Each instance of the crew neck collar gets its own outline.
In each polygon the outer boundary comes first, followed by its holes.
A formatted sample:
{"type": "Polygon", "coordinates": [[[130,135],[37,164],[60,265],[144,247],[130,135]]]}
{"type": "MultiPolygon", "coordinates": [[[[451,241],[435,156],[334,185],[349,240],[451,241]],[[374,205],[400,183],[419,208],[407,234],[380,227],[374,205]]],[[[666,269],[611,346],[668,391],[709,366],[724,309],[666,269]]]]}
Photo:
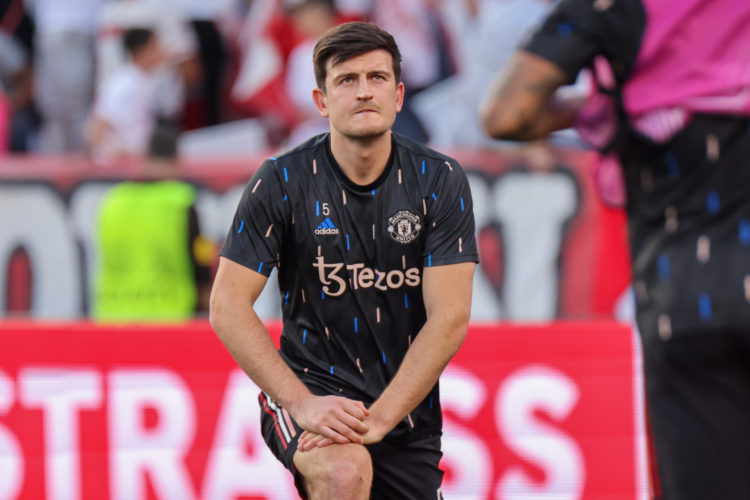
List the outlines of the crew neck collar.
{"type": "Polygon", "coordinates": [[[359,184],[350,179],[341,168],[334,156],[331,149],[331,139],[329,133],[326,138],[325,143],[325,148],[331,165],[336,174],[342,181],[348,187],[354,191],[361,192],[369,192],[377,188],[383,183],[390,173],[395,156],[395,141],[392,133],[391,136],[391,151],[385,167],[383,171],[377,179],[366,185],[359,184]]]}

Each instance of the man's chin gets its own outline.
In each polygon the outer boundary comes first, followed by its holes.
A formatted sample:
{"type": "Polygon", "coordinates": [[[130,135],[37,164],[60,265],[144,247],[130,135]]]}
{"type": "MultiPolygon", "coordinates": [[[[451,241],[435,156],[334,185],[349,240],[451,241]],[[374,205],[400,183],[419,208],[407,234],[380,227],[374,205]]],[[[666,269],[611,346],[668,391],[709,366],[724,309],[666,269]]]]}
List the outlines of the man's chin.
{"type": "Polygon", "coordinates": [[[350,131],[345,135],[351,139],[366,141],[371,140],[377,139],[388,133],[390,131],[390,127],[385,128],[383,127],[376,127],[372,128],[366,128],[355,130],[350,131]]]}

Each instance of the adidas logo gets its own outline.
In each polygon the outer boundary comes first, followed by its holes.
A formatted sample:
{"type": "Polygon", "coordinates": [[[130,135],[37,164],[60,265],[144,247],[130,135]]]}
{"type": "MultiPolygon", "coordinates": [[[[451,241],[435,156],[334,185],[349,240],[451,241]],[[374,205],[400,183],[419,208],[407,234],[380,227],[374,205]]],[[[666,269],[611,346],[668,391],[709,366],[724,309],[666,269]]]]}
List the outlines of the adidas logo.
{"type": "Polygon", "coordinates": [[[336,235],[340,233],[340,231],[333,223],[330,218],[326,218],[313,232],[317,235],[336,235]]]}

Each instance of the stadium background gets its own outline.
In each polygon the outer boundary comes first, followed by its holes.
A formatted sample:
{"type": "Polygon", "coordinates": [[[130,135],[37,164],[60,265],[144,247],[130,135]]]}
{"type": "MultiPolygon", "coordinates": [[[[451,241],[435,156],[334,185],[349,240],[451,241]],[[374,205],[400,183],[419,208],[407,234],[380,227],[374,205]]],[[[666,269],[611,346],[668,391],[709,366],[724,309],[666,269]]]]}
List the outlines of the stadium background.
{"type": "MultiPolygon", "coordinates": [[[[47,152],[31,146],[16,152],[9,138],[0,165],[0,499],[275,499],[296,498],[288,476],[259,440],[256,389],[238,370],[211,331],[205,317],[175,324],[97,324],[88,319],[95,262],[96,219],[102,198],[117,183],[137,177],[143,159],[97,163],[81,152],[47,152]]],[[[454,499],[642,499],[648,490],[638,343],[630,325],[631,307],[624,213],[601,202],[594,187],[590,168],[595,159],[570,133],[527,147],[483,141],[468,145],[450,139],[446,129],[430,128],[435,146],[458,159],[468,173],[473,193],[481,262],[476,277],[469,339],[442,378],[445,415],[444,495],[454,499]]],[[[197,210],[203,232],[218,251],[245,183],[264,158],[283,146],[284,119],[273,113],[290,107],[280,91],[282,74],[271,73],[255,78],[239,99],[231,88],[232,120],[207,128],[186,122],[180,145],[179,177],[198,187],[197,210]]],[[[279,299],[272,282],[258,303],[260,312],[277,338],[279,299]]],[[[539,16],[537,1],[507,1],[506,16],[516,10],[539,16]]],[[[254,20],[255,47],[277,27],[254,20]]],[[[271,11],[279,2],[252,2],[271,11]]]]}

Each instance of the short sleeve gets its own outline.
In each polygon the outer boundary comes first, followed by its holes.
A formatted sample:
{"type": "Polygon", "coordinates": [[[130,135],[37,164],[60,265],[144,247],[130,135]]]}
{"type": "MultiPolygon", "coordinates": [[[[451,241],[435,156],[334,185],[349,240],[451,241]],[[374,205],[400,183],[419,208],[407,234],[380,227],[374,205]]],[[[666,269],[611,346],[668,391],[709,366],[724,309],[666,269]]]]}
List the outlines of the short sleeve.
{"type": "Polygon", "coordinates": [[[561,0],[546,18],[544,22],[522,43],[521,48],[554,63],[567,73],[572,83],[581,69],[590,65],[596,55],[603,55],[609,59],[622,61],[629,68],[635,60],[645,27],[645,15],[640,1],[624,2],[606,2],[590,0],[561,0]]]}
{"type": "Polygon", "coordinates": [[[123,117],[128,117],[133,115],[133,103],[136,99],[133,90],[132,81],[125,80],[121,76],[116,78],[111,78],[103,83],[101,91],[96,100],[94,114],[98,117],[112,124],[116,124],[123,121],[123,117]]]}
{"type": "Polygon", "coordinates": [[[270,275],[271,270],[277,265],[282,243],[287,230],[287,223],[290,219],[287,194],[284,189],[279,173],[279,169],[274,160],[266,160],[245,188],[226,239],[219,254],[225,257],[266,276],[270,275]]]}
{"type": "Polygon", "coordinates": [[[478,255],[475,237],[475,225],[472,199],[468,180],[465,173],[458,163],[452,161],[444,163],[444,171],[437,177],[437,181],[428,195],[425,204],[427,211],[425,218],[426,236],[423,265],[426,267],[465,262],[478,262],[478,255]]]}

